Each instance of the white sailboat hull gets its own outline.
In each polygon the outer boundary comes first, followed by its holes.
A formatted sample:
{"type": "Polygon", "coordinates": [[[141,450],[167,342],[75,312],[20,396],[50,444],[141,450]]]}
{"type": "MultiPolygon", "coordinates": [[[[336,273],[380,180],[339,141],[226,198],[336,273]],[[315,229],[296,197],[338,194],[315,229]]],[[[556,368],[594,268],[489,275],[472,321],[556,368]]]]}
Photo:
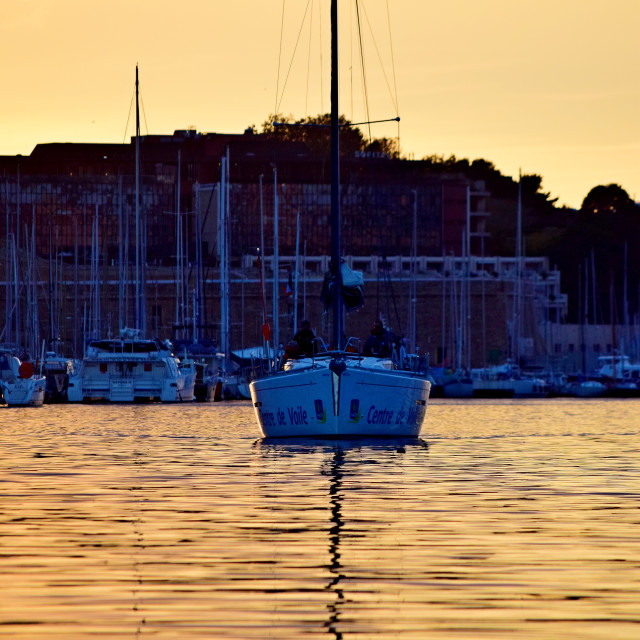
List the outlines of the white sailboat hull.
{"type": "Polygon", "coordinates": [[[331,437],[350,436],[417,437],[423,425],[431,384],[425,378],[406,372],[391,370],[381,365],[369,365],[361,359],[343,360],[346,368],[338,372],[336,367],[330,369],[330,360],[312,362],[309,358],[291,369],[251,382],[251,398],[263,437],[299,437],[318,436],[331,437]]]}
{"type": "Polygon", "coordinates": [[[26,379],[17,378],[12,382],[2,381],[2,389],[5,402],[10,406],[42,406],[44,401],[46,381],[43,376],[34,376],[26,379]]]}

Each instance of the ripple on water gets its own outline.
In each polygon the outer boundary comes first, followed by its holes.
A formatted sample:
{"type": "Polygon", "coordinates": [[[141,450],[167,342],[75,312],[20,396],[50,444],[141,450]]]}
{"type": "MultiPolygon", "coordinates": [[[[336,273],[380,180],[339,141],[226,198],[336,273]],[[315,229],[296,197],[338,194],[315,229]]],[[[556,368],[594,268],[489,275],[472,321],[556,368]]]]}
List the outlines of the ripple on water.
{"type": "Polygon", "coordinates": [[[422,439],[414,441],[266,441],[258,439],[253,412],[246,402],[201,405],[49,406],[33,410],[5,410],[0,439],[0,572],[4,576],[0,638],[132,638],[145,634],[160,638],[298,638],[307,636],[405,638],[637,638],[640,627],[640,510],[639,401],[432,401],[422,439]]]}

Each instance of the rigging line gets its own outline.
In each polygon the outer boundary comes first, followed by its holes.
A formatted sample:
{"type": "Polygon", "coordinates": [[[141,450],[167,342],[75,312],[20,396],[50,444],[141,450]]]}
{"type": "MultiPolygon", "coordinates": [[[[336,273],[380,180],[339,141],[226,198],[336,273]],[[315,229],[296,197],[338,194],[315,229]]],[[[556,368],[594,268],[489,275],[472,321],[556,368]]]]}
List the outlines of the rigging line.
{"type": "Polygon", "coordinates": [[[354,98],[353,81],[353,7],[353,3],[350,3],[350,59],[349,72],[350,94],[350,119],[353,120],[354,118],[354,107],[353,102],[354,98]]]}
{"type": "MultiPolygon", "coordinates": [[[[376,52],[385,81],[391,97],[392,103],[398,115],[397,93],[395,99],[386,73],[384,67],[382,59],[371,25],[371,24],[365,7],[363,3],[363,11],[376,52]]],[[[394,77],[395,75],[395,69],[394,71],[394,77]]],[[[395,83],[395,76],[394,81],[395,83]]]]}
{"type": "MultiPolygon", "coordinates": [[[[365,106],[366,120],[370,120],[368,96],[367,91],[366,74],[364,62],[364,55],[362,37],[361,24],[359,8],[359,0],[355,1],[358,32],[359,44],[360,48],[361,68],[362,73],[363,95],[365,106]]],[[[369,142],[371,142],[371,131],[370,126],[368,126],[369,138],[369,142]]]]}
{"type": "Polygon", "coordinates": [[[146,117],[146,113],[144,107],[144,105],[141,94],[140,96],[140,103],[142,107],[143,115],[144,123],[145,121],[146,134],[149,135],[149,130],[147,121],[146,117]]]}
{"type": "Polygon", "coordinates": [[[280,40],[278,62],[277,75],[276,90],[274,108],[274,116],[277,112],[280,75],[282,52],[283,36],[284,26],[285,4],[286,0],[283,0],[282,6],[281,27],[280,40]]]}
{"type": "Polygon", "coordinates": [[[314,7],[313,0],[311,2],[311,8],[309,28],[309,41],[307,59],[307,77],[306,82],[305,105],[305,118],[308,114],[308,101],[309,89],[310,69],[310,65],[312,42],[313,13],[313,5],[314,7]]]}
{"type": "Polygon", "coordinates": [[[399,108],[397,86],[396,73],[394,55],[393,43],[392,39],[390,19],[389,0],[386,1],[387,15],[387,19],[389,35],[390,50],[392,66],[393,80],[394,90],[395,96],[396,114],[399,115],[399,108]]]}
{"type": "Polygon", "coordinates": [[[134,95],[132,95],[127,121],[124,134],[123,140],[123,144],[127,143],[126,142],[126,137],[131,117],[131,113],[133,108],[134,99],[134,95]]]}
{"type": "Polygon", "coordinates": [[[322,68],[323,70],[323,53],[324,45],[323,47],[322,28],[322,2],[318,2],[318,15],[319,33],[319,37],[320,75],[320,100],[321,112],[324,112],[324,86],[322,68]]]}
{"type": "Polygon", "coordinates": [[[277,103],[276,112],[277,113],[283,98],[286,87],[288,80],[291,71],[302,32],[311,1],[312,0],[308,0],[307,3],[296,41],[296,43],[292,54],[291,59],[285,80],[283,85],[282,92],[279,103],[277,103]]]}
{"type": "MultiPolygon", "coordinates": [[[[387,16],[387,20],[389,35],[389,39],[391,59],[393,77],[393,81],[395,97],[396,114],[399,116],[399,106],[397,84],[395,63],[390,17],[389,0],[386,0],[387,16]]],[[[397,148],[396,150],[399,158],[400,154],[400,122],[398,118],[396,141],[397,148]]]]}

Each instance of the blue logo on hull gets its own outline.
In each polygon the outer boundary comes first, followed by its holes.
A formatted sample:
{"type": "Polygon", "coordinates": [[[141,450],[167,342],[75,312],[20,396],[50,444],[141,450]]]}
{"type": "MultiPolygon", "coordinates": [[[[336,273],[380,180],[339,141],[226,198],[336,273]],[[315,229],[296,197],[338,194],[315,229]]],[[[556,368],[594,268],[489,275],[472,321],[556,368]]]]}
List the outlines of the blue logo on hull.
{"type": "Polygon", "coordinates": [[[359,399],[352,399],[350,405],[350,421],[355,423],[359,422],[361,416],[359,409],[359,399]]]}
{"type": "Polygon", "coordinates": [[[326,423],[326,413],[324,410],[323,403],[321,399],[316,399],[314,403],[315,405],[316,419],[321,423],[326,423]]]}

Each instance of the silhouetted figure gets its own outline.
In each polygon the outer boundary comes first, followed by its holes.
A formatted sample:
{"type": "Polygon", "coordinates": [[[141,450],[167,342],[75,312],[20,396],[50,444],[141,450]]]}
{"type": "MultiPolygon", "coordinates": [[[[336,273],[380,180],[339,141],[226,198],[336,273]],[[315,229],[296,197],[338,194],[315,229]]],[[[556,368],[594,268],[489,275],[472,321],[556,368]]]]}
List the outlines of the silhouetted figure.
{"type": "Polygon", "coordinates": [[[380,320],[376,320],[372,326],[370,335],[364,343],[363,352],[363,356],[390,357],[392,353],[392,335],[390,331],[386,330],[380,320]]]}
{"type": "Polygon", "coordinates": [[[283,362],[290,360],[297,360],[300,356],[300,348],[298,343],[294,339],[293,341],[288,342],[285,348],[283,358],[283,362]]]}
{"type": "Polygon", "coordinates": [[[315,335],[310,326],[310,321],[306,319],[302,321],[300,330],[295,334],[293,340],[298,343],[300,355],[302,357],[312,357],[314,353],[314,345],[315,335]]]}

